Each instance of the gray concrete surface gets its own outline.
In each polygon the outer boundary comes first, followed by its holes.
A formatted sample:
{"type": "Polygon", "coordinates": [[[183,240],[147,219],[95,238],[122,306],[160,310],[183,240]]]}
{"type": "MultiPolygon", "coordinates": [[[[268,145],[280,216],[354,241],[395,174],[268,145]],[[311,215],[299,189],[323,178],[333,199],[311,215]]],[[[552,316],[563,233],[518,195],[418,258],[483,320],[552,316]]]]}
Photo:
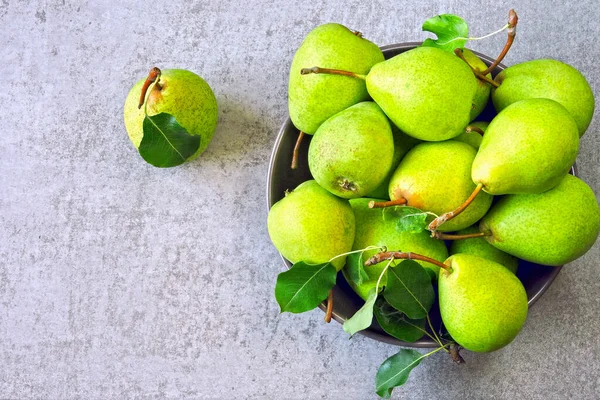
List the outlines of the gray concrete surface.
{"type": "MultiPolygon", "coordinates": [[[[420,27],[425,18],[441,13],[457,13],[470,22],[473,36],[501,27],[512,3],[502,1],[378,2],[354,1],[302,2],[274,1],[126,2],[19,1],[0,1],[0,96],[2,133],[0,144],[0,398],[218,398],[298,398],[357,399],[374,398],[374,375],[380,363],[397,348],[358,336],[349,341],[338,323],[323,324],[321,310],[299,315],[280,315],[273,294],[274,279],[284,268],[266,232],[265,182],[269,155],[277,130],[286,116],[286,88],[288,68],[295,49],[309,30],[322,22],[337,21],[357,29],[379,44],[423,39],[420,27]],[[153,66],[196,70],[214,89],[220,105],[220,122],[213,142],[201,159],[178,168],[159,171],[143,162],[128,140],[122,121],[122,105],[130,86],[153,66]]],[[[600,282],[598,278],[599,244],[585,256],[569,265],[531,311],[526,326],[512,345],[492,354],[464,354],[468,364],[458,367],[440,353],[423,363],[394,398],[525,398],[529,399],[598,398],[600,391],[600,282]]],[[[563,1],[519,2],[519,38],[506,60],[508,65],[534,58],[553,57],[569,62],[587,75],[596,95],[600,96],[598,3],[588,0],[576,4],[563,1]]],[[[600,119],[596,118],[582,141],[578,163],[581,176],[600,193],[600,119]]],[[[500,51],[504,36],[473,44],[473,48],[491,55],[500,51]]]]}

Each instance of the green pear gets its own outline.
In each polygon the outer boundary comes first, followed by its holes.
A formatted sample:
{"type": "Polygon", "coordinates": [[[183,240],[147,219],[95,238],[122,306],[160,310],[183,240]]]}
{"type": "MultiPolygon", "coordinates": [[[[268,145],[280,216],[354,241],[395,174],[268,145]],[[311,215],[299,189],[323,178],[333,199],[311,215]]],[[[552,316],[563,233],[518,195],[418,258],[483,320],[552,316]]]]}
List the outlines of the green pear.
{"type": "MultiPolygon", "coordinates": [[[[200,144],[198,150],[187,161],[195,159],[206,149],[212,138],[215,131],[218,118],[217,102],[213,92],[210,87],[201,77],[190,71],[177,69],[169,70],[161,70],[159,85],[154,85],[147,97],[147,111],[150,116],[162,113],[172,114],[177,121],[189,134],[200,136],[200,144]]],[[[135,147],[139,148],[143,135],[143,121],[145,117],[144,107],[138,108],[142,87],[146,79],[142,79],[136,83],[130,91],[125,101],[124,112],[125,125],[129,137],[135,147]]]]}
{"type": "Polygon", "coordinates": [[[457,254],[449,257],[444,263],[452,269],[440,272],[438,286],[440,312],[444,325],[454,340],[463,347],[473,352],[489,352],[500,349],[510,343],[516,336],[526,321],[528,309],[528,299],[525,289],[517,277],[501,264],[484,258],[468,254],[457,254]]]}
{"type": "Polygon", "coordinates": [[[290,117],[293,123],[299,130],[309,134],[314,134],[319,126],[330,117],[354,104],[370,99],[363,80],[345,76],[318,74],[301,75],[300,71],[304,68],[310,68],[316,66],[328,68],[345,70],[364,75],[368,73],[372,66],[384,60],[383,54],[379,47],[342,25],[333,23],[329,23],[317,27],[308,34],[295,54],[291,65],[288,90],[288,103],[290,117]]]}
{"type": "Polygon", "coordinates": [[[468,66],[453,54],[437,48],[429,47],[417,47],[373,66],[366,78],[367,89],[370,95],[389,117],[395,125],[408,135],[422,140],[433,141],[442,141],[458,136],[469,123],[472,104],[477,88],[476,78],[468,66]]]}
{"type": "MultiPolygon", "coordinates": [[[[389,251],[397,251],[412,252],[427,256],[442,262],[448,257],[448,251],[443,241],[433,239],[426,230],[418,233],[397,231],[397,219],[390,216],[390,210],[379,208],[369,208],[368,203],[373,199],[365,198],[349,200],[356,218],[356,232],[352,249],[359,250],[371,246],[386,246],[389,251]]],[[[359,286],[355,285],[347,275],[347,271],[343,270],[350,285],[365,301],[371,289],[375,288],[377,281],[387,262],[382,262],[365,268],[369,279],[359,286]]],[[[354,262],[365,261],[370,257],[378,252],[378,250],[364,251],[362,258],[356,257],[349,258],[348,262],[354,262]]],[[[437,275],[440,268],[427,262],[417,261],[422,266],[437,275]]],[[[380,289],[387,283],[387,276],[383,275],[380,285],[380,289]]]]}
{"type": "Polygon", "coordinates": [[[469,128],[474,127],[481,129],[484,133],[488,126],[489,126],[489,122],[481,121],[476,121],[471,123],[464,129],[466,130],[453,140],[461,141],[470,145],[477,150],[478,150],[481,144],[483,137],[480,133],[469,128]]]}
{"type": "Polygon", "coordinates": [[[394,143],[390,123],[386,116],[374,102],[362,102],[342,111],[330,118],[322,124],[314,135],[309,146],[308,157],[309,169],[314,178],[321,186],[337,196],[344,198],[355,198],[363,196],[375,189],[382,183],[391,168],[394,151],[394,143]]]}
{"type": "Polygon", "coordinates": [[[566,175],[556,187],[540,194],[509,195],[500,199],[480,222],[480,230],[491,235],[486,238],[494,247],[520,258],[538,264],[556,266],[570,262],[581,256],[591,248],[596,240],[600,229],[600,211],[594,192],[585,182],[571,175],[566,175]]]}
{"type": "MultiPolygon", "coordinates": [[[[452,210],[462,204],[475,188],[475,184],[471,181],[471,166],[476,154],[475,149],[466,143],[453,140],[442,142],[425,142],[417,145],[407,153],[400,163],[390,181],[389,192],[390,199],[394,200],[403,198],[407,201],[406,205],[439,215],[452,210]],[[435,168],[434,174],[431,168],[435,168]]],[[[463,213],[443,224],[439,227],[439,231],[454,231],[468,227],[480,219],[488,210],[492,201],[492,196],[486,193],[480,193],[473,202],[463,213]]]]}
{"type": "MultiPolygon", "coordinates": [[[[518,260],[517,258],[498,249],[492,245],[482,237],[475,237],[477,238],[472,238],[457,240],[453,240],[450,247],[450,254],[469,254],[481,257],[498,263],[504,266],[513,273],[516,273],[518,266],[518,260]]],[[[481,231],[477,226],[472,226],[456,232],[460,235],[477,233],[481,231]]]]}
{"type": "MultiPolygon", "coordinates": [[[[488,103],[491,91],[491,85],[483,80],[477,79],[477,89],[473,101],[470,117],[471,121],[479,116],[488,103]]],[[[470,66],[481,72],[485,71],[487,69],[487,65],[477,56],[471,51],[465,48],[463,51],[464,59],[468,62],[470,66]]],[[[489,72],[486,76],[491,79],[493,77],[489,72]]]]}
{"type": "Polygon", "coordinates": [[[576,69],[569,65],[554,59],[538,59],[511,66],[501,72],[496,76],[495,81],[501,85],[493,90],[492,98],[495,108],[499,112],[515,102],[529,98],[546,98],[554,100],[561,104],[570,112],[578,126],[579,137],[583,135],[588,127],[593,116],[595,105],[594,96],[591,88],[585,77],[576,69]]]}
{"type": "Polygon", "coordinates": [[[404,155],[413,147],[420,142],[420,141],[405,134],[394,125],[391,123],[394,146],[394,152],[391,167],[386,177],[378,187],[365,196],[377,199],[389,199],[388,189],[390,180],[404,155]]]}
{"type": "MultiPolygon", "coordinates": [[[[293,191],[289,193],[282,199],[273,205],[269,212],[267,224],[270,237],[276,249],[287,259],[293,263],[303,261],[312,264],[324,263],[339,255],[350,251],[354,240],[355,228],[355,218],[351,207],[347,200],[341,199],[333,195],[318,185],[316,181],[310,180],[301,184],[293,191]]],[[[336,258],[332,263],[338,271],[344,266],[346,256],[336,258]]]]}
{"type": "Polygon", "coordinates": [[[566,175],[575,161],[579,146],[579,137],[576,123],[567,110],[557,102],[547,99],[526,99],[512,104],[499,113],[492,121],[486,131],[472,166],[472,181],[483,186],[483,190],[494,195],[508,194],[539,193],[552,188],[566,175]]]}

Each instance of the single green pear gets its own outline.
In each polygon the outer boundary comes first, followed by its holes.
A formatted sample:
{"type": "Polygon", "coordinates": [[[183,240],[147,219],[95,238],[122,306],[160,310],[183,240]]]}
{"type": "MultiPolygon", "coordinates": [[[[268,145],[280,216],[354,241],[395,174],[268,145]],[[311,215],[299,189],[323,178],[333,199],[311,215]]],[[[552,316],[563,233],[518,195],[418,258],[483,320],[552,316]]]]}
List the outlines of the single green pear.
{"type": "Polygon", "coordinates": [[[466,130],[453,140],[461,141],[470,145],[477,150],[479,149],[481,142],[483,138],[483,135],[475,130],[471,129],[473,127],[478,128],[482,131],[485,132],[485,131],[489,125],[489,122],[481,121],[471,122],[465,129],[466,130]]]}
{"type": "MultiPolygon", "coordinates": [[[[406,205],[439,215],[452,210],[462,204],[475,188],[475,184],[471,180],[471,166],[476,154],[475,149],[466,143],[453,140],[442,142],[425,142],[417,145],[407,153],[400,163],[390,181],[389,192],[390,199],[394,200],[403,198],[407,201],[406,205]]],[[[453,219],[439,226],[439,231],[454,231],[468,227],[480,219],[488,210],[492,201],[492,196],[486,193],[480,193],[465,211],[453,219]]]]}
{"type": "MultiPolygon", "coordinates": [[[[477,89],[473,101],[470,117],[471,121],[478,117],[486,106],[489,100],[491,91],[491,84],[479,79],[476,79],[477,85],[477,89]]],[[[476,69],[480,72],[482,72],[486,70],[488,66],[477,56],[471,51],[465,48],[463,51],[464,59],[468,62],[470,66],[476,69]]],[[[491,79],[493,78],[490,72],[486,76],[491,79]]]]}
{"type": "Polygon", "coordinates": [[[469,123],[473,100],[478,86],[474,74],[466,64],[453,54],[437,48],[429,47],[417,47],[373,66],[366,78],[367,89],[370,95],[389,117],[395,125],[408,135],[422,140],[433,141],[442,141],[458,136],[469,123]]]}
{"type": "MultiPolygon", "coordinates": [[[[206,149],[212,138],[216,128],[218,118],[217,101],[211,88],[201,77],[191,71],[176,69],[171,70],[167,69],[161,71],[159,84],[153,86],[147,97],[147,113],[151,116],[161,113],[165,113],[173,115],[177,121],[189,134],[200,136],[200,144],[198,150],[187,161],[195,159],[206,149]]],[[[138,108],[142,88],[146,79],[142,79],[136,83],[130,91],[125,101],[124,110],[124,121],[129,138],[136,148],[140,146],[143,136],[143,121],[145,117],[144,107],[138,108]]]]}
{"type": "Polygon", "coordinates": [[[600,210],[594,193],[590,187],[580,179],[571,175],[566,175],[557,186],[545,192],[537,194],[508,195],[498,201],[480,223],[480,231],[491,234],[485,238],[496,248],[525,260],[542,265],[559,266],[577,259],[592,247],[598,236],[600,229],[600,210]]]}
{"type": "Polygon", "coordinates": [[[567,110],[560,104],[550,99],[526,99],[512,104],[499,113],[492,121],[486,131],[472,166],[472,181],[483,186],[483,190],[494,195],[508,194],[539,193],[554,187],[568,172],[575,161],[579,146],[579,137],[576,123],[567,110]]]}
{"type": "MultiPolygon", "coordinates": [[[[427,256],[442,262],[448,257],[448,251],[443,241],[433,239],[427,231],[415,233],[409,232],[400,232],[397,227],[397,220],[391,216],[390,210],[379,208],[369,208],[368,203],[374,199],[364,198],[349,200],[356,218],[356,232],[352,250],[359,250],[370,246],[385,246],[390,251],[397,251],[412,252],[427,256]]],[[[371,289],[375,288],[378,279],[388,262],[382,262],[365,268],[368,278],[361,286],[356,286],[348,276],[346,271],[349,266],[343,270],[347,280],[359,296],[366,300],[371,289]]],[[[365,261],[378,252],[378,250],[369,250],[364,252],[362,258],[356,257],[348,258],[348,263],[365,261]]],[[[440,268],[427,262],[416,261],[424,267],[432,271],[437,276],[440,268]]],[[[380,289],[387,283],[387,276],[383,275],[380,285],[380,289]]]]}
{"type": "Polygon", "coordinates": [[[501,85],[492,91],[492,100],[497,111],[499,112],[515,102],[529,98],[548,98],[556,101],[565,107],[571,114],[577,124],[580,137],[584,134],[589,125],[594,113],[595,104],[593,92],[585,77],[575,68],[558,60],[548,59],[539,59],[525,62],[508,67],[496,76],[495,81],[501,85]]]}
{"type": "Polygon", "coordinates": [[[299,130],[309,134],[314,134],[319,126],[330,117],[354,104],[370,99],[363,80],[345,76],[318,74],[301,75],[300,71],[304,68],[310,68],[316,66],[350,71],[357,74],[366,75],[372,66],[385,60],[383,54],[377,45],[365,39],[359,33],[354,32],[342,25],[333,23],[328,23],[317,27],[308,34],[295,54],[291,65],[288,90],[288,103],[290,117],[293,123],[299,130]]]}
{"type": "Polygon", "coordinates": [[[449,257],[445,262],[452,270],[439,272],[438,287],[440,311],[444,325],[454,340],[462,347],[475,352],[489,352],[500,349],[510,343],[520,331],[526,320],[528,309],[528,299],[525,289],[517,277],[501,264],[484,258],[468,254],[457,254],[449,257]]]}
{"type": "MultiPolygon", "coordinates": [[[[504,266],[513,273],[516,273],[518,266],[518,259],[515,257],[498,249],[492,245],[482,237],[471,238],[458,240],[453,240],[450,247],[450,254],[470,254],[494,261],[504,266]]],[[[476,233],[480,232],[478,226],[472,226],[455,232],[459,235],[476,233]]]]}
{"type": "Polygon", "coordinates": [[[417,144],[421,142],[420,141],[405,134],[394,125],[391,123],[394,146],[394,151],[391,168],[383,182],[374,190],[365,196],[376,199],[384,199],[389,200],[388,187],[392,176],[395,170],[406,153],[417,144]]]}
{"type": "Polygon", "coordinates": [[[394,151],[394,143],[390,123],[383,111],[373,102],[361,102],[342,111],[330,118],[322,124],[314,135],[309,146],[308,157],[309,168],[313,177],[321,186],[337,196],[344,198],[355,198],[364,196],[382,183],[391,168],[394,151]]]}
{"type": "MultiPolygon", "coordinates": [[[[301,184],[293,191],[289,193],[282,199],[273,205],[269,212],[267,224],[270,237],[275,247],[282,255],[292,263],[303,261],[313,264],[324,263],[339,255],[350,251],[354,240],[355,228],[355,218],[352,209],[347,200],[341,199],[333,195],[318,185],[316,181],[310,180],[301,184]]],[[[345,256],[334,259],[332,263],[338,271],[345,265],[345,256]]]]}

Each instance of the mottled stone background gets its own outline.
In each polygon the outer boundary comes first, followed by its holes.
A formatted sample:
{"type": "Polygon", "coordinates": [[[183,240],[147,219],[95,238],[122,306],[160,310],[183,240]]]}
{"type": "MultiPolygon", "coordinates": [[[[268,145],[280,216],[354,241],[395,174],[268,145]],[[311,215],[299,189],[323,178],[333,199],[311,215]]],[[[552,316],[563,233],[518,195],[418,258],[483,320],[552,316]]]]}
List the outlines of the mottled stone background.
{"type": "MultiPolygon", "coordinates": [[[[419,27],[426,18],[441,13],[458,13],[470,23],[472,35],[481,35],[504,25],[508,9],[516,3],[465,1],[359,1],[295,2],[278,0],[170,2],[124,1],[1,1],[0,6],[0,191],[0,398],[302,398],[355,399],[374,398],[374,375],[380,363],[397,348],[358,336],[350,340],[337,323],[323,324],[321,310],[299,315],[281,315],[272,294],[276,276],[284,268],[268,237],[266,226],[266,175],[270,152],[277,132],[286,115],[287,72],[293,54],[306,32],[322,22],[337,21],[359,30],[379,45],[425,38],[419,27]],[[214,88],[220,107],[220,120],[214,140],[200,160],[177,168],[162,170],[146,165],[129,142],[123,125],[122,106],[129,88],[154,65],[195,70],[214,88]]],[[[600,392],[600,283],[598,271],[599,244],[585,256],[569,265],[531,311],[526,327],[511,346],[492,354],[464,354],[468,363],[460,368],[439,353],[415,370],[406,386],[395,393],[394,398],[525,398],[530,399],[597,398],[600,392]]],[[[600,97],[598,2],[519,1],[519,37],[505,64],[543,57],[559,58],[582,70],[600,97]]],[[[600,119],[595,120],[581,142],[579,172],[598,194],[600,190],[600,119]]],[[[503,35],[471,45],[475,50],[497,55],[505,40],[503,35]]]]}

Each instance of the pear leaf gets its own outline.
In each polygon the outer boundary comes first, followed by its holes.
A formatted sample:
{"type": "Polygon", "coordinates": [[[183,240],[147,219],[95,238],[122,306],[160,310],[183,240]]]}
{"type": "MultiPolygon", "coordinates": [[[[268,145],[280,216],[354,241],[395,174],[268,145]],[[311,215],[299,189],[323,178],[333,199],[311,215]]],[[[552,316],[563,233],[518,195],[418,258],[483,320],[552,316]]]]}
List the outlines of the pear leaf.
{"type": "Polygon", "coordinates": [[[425,328],[426,320],[425,318],[417,319],[409,319],[406,315],[395,309],[381,297],[378,297],[376,302],[373,311],[377,321],[383,330],[391,336],[405,342],[414,342],[421,338],[426,332],[425,328]]]}
{"type": "Polygon", "coordinates": [[[343,330],[352,336],[356,333],[367,328],[371,325],[373,318],[373,311],[376,299],[377,299],[377,293],[375,287],[369,291],[367,299],[364,305],[349,319],[344,322],[343,326],[343,330]]]}
{"type": "Polygon", "coordinates": [[[301,261],[294,264],[289,270],[279,274],[277,278],[275,289],[275,296],[282,312],[300,313],[308,311],[317,307],[320,303],[326,299],[330,291],[336,283],[337,270],[331,263],[315,264],[309,264],[301,261]]]}
{"type": "Polygon", "coordinates": [[[435,294],[432,286],[431,277],[420,264],[412,260],[405,260],[396,266],[389,268],[386,287],[383,293],[384,298],[391,306],[405,314],[411,319],[418,319],[425,318],[434,302],[435,294]]]}
{"type": "Polygon", "coordinates": [[[403,385],[407,380],[411,371],[417,366],[425,356],[415,350],[409,349],[401,349],[398,353],[390,357],[383,362],[379,368],[376,375],[376,393],[383,398],[390,398],[392,392],[394,388],[403,385]]]}
{"type": "Polygon", "coordinates": [[[362,285],[365,281],[369,280],[369,276],[366,271],[363,262],[363,252],[358,253],[352,253],[347,256],[345,270],[349,279],[356,285],[358,286],[362,285]]]}
{"type": "Polygon", "coordinates": [[[421,210],[420,209],[408,206],[398,206],[396,207],[388,207],[383,209],[383,217],[384,221],[392,219],[397,219],[397,230],[400,232],[419,233],[427,229],[428,225],[427,220],[430,214],[421,210]]]}
{"type": "Polygon", "coordinates": [[[198,150],[200,143],[200,136],[191,134],[177,122],[174,116],[166,113],[161,113],[153,116],[146,116],[143,121],[143,136],[138,150],[143,159],[152,165],[158,167],[173,167],[183,163],[198,150]]]}
{"type": "Polygon", "coordinates": [[[431,32],[438,36],[436,40],[429,38],[424,41],[422,46],[429,47],[436,47],[446,51],[452,52],[457,48],[463,49],[468,41],[468,25],[463,19],[455,15],[449,14],[442,14],[429,19],[422,25],[422,30],[431,32]]]}

